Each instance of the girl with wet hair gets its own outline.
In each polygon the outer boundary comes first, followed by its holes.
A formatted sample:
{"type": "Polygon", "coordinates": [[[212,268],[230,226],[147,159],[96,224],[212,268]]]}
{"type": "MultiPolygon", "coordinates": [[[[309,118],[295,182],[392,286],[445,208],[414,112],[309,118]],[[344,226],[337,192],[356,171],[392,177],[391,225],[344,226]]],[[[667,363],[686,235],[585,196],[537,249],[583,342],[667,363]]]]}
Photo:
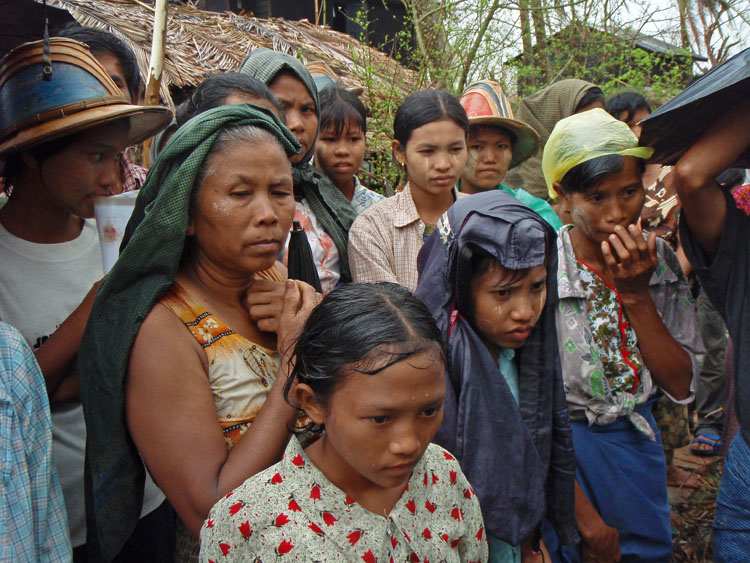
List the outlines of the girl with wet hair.
{"type": "Polygon", "coordinates": [[[201,532],[201,561],[274,560],[283,553],[314,561],[487,561],[487,547],[478,499],[452,454],[430,443],[443,419],[445,357],[439,332],[427,308],[407,290],[393,283],[345,285],[329,294],[309,316],[294,349],[294,365],[286,389],[287,399],[299,406],[316,427],[325,429],[320,439],[303,449],[296,437],[292,439],[281,462],[251,478],[214,506],[201,532]]]}

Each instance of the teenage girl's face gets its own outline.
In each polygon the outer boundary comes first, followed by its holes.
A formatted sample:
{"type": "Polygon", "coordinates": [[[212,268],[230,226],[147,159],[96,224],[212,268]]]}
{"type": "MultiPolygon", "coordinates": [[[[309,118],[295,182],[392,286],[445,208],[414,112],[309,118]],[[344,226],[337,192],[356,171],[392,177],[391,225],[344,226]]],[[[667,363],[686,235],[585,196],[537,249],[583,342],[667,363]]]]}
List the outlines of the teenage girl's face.
{"type": "Polygon", "coordinates": [[[526,270],[521,274],[507,270],[495,260],[491,260],[488,270],[472,279],[471,290],[474,302],[474,327],[497,362],[500,349],[515,349],[521,347],[527,339],[543,311],[546,299],[546,289],[547,269],[543,264],[526,270]]]}
{"type": "Polygon", "coordinates": [[[337,186],[351,181],[354,175],[361,166],[365,152],[365,136],[360,127],[350,119],[341,133],[336,135],[333,129],[321,130],[316,143],[315,162],[317,168],[324,172],[337,186]]]}
{"type": "Polygon", "coordinates": [[[635,157],[625,156],[622,170],[606,177],[595,187],[584,193],[575,192],[562,196],[563,201],[570,213],[573,224],[592,241],[601,243],[614,233],[615,227],[619,225],[625,228],[629,225],[637,222],[644,204],[645,196],[639,164],[635,157]]]}
{"type": "Polygon", "coordinates": [[[419,190],[436,195],[441,195],[453,188],[463,172],[468,157],[465,130],[449,118],[428,123],[413,130],[405,148],[395,139],[392,146],[397,160],[401,163],[405,163],[411,190],[419,190]]]}
{"type": "Polygon", "coordinates": [[[413,469],[439,428],[443,418],[443,404],[445,396],[445,367],[435,349],[429,349],[396,363],[376,374],[370,375],[354,372],[336,389],[320,412],[307,412],[313,421],[325,425],[321,447],[327,454],[320,469],[342,489],[358,490],[387,489],[405,486],[413,469]]]}
{"type": "Polygon", "coordinates": [[[496,188],[501,182],[508,170],[513,156],[513,146],[510,134],[505,130],[495,126],[480,126],[471,127],[468,139],[468,161],[462,175],[462,187],[466,184],[476,190],[490,190],[496,188]]]}
{"type": "Polygon", "coordinates": [[[314,146],[317,132],[318,120],[314,99],[303,82],[291,74],[281,73],[269,84],[269,88],[279,100],[285,113],[287,127],[294,135],[297,140],[302,146],[301,152],[290,158],[292,163],[299,163],[306,153],[314,146]]]}

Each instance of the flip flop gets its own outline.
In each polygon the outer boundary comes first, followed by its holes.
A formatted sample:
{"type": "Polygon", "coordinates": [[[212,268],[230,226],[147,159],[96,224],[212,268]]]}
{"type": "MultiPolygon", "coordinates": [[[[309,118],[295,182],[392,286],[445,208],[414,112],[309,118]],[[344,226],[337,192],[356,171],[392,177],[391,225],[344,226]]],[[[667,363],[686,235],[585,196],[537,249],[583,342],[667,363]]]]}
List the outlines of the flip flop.
{"type": "Polygon", "coordinates": [[[706,432],[699,432],[691,442],[690,449],[691,454],[702,457],[712,457],[720,454],[722,444],[721,437],[718,435],[706,432]],[[710,449],[695,448],[696,444],[701,444],[710,446],[710,449]]]}

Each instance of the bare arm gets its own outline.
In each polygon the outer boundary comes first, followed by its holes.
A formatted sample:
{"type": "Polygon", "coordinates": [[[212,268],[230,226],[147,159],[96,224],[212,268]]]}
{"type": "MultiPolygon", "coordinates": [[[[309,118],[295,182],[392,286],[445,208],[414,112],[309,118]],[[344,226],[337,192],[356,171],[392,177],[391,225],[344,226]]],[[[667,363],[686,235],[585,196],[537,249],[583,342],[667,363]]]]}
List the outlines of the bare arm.
{"type": "Polygon", "coordinates": [[[602,243],[602,252],[608,269],[619,292],[630,323],[636,334],[643,358],[655,382],[675,399],[682,400],[689,396],[692,377],[692,362],[690,356],[670,333],[659,314],[649,291],[649,281],[657,265],[656,242],[655,234],[651,234],[646,242],[639,227],[631,224],[627,230],[618,226],[608,242],[602,243]]]}
{"type": "Polygon", "coordinates": [[[673,170],[675,187],[681,202],[683,215],[688,222],[691,231],[708,257],[712,260],[718,248],[727,212],[725,199],[721,189],[715,181],[715,177],[733,164],[742,153],[750,147],[750,102],[746,101],[735,106],[720,119],[682,156],[673,170]]]}
{"type": "MultiPolygon", "coordinates": [[[[198,344],[187,332],[178,318],[163,306],[157,305],[146,318],[139,332],[132,351],[126,388],[126,416],[129,430],[154,479],[164,492],[189,530],[197,536],[204,519],[215,502],[251,476],[277,462],[281,457],[290,435],[288,429],[295,419],[295,411],[283,398],[283,387],[288,375],[288,354],[283,355],[280,373],[257,417],[233,449],[229,453],[219,424],[207,375],[206,357],[198,344]]],[[[285,309],[282,321],[286,326],[283,341],[288,343],[287,328],[299,327],[317,301],[314,290],[297,282],[290,282],[285,295],[285,309]]]]}

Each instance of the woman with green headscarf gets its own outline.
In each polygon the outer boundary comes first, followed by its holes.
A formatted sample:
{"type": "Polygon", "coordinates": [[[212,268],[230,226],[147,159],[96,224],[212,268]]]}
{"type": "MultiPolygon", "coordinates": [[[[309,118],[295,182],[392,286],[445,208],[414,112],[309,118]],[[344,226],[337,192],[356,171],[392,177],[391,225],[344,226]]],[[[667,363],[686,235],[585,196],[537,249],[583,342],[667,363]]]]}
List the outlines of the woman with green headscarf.
{"type": "Polygon", "coordinates": [[[288,358],[282,358],[297,327],[317,301],[314,289],[300,282],[287,281],[279,335],[261,331],[244,306],[255,279],[284,279],[274,265],[289,232],[295,208],[290,157],[299,152],[299,143],[270,110],[247,104],[218,107],[193,118],[176,132],[152,168],[127,229],[120,258],[100,288],[84,337],[79,358],[83,404],[89,431],[87,441],[87,509],[89,545],[97,547],[96,559],[111,560],[137,519],[145,465],[176,510],[184,526],[178,525],[178,550],[183,561],[197,558],[197,540],[180,529],[196,535],[213,504],[250,476],[278,461],[286,446],[296,411],[284,401],[282,390],[287,376],[288,358]]]}
{"type": "Polygon", "coordinates": [[[522,99],[515,114],[516,119],[530,125],[540,134],[540,151],[509,172],[505,180],[508,185],[515,188],[522,188],[538,198],[547,199],[547,190],[541,168],[541,162],[544,148],[550,134],[558,121],[572,115],[598,107],[604,109],[604,97],[601,89],[589,82],[577,79],[567,79],[558,81],[535,93],[522,99]]]}
{"type": "Polygon", "coordinates": [[[351,282],[347,247],[349,229],[356,216],[356,212],[349,202],[327,177],[310,163],[314,150],[319,128],[320,111],[317,88],[311,75],[302,63],[292,56],[264,48],[257,48],[250,53],[238,71],[263,81],[280,101],[285,112],[286,124],[302,147],[301,152],[291,158],[293,170],[295,197],[297,204],[295,219],[304,229],[311,247],[324,294],[334,288],[337,284],[351,282]]]}

